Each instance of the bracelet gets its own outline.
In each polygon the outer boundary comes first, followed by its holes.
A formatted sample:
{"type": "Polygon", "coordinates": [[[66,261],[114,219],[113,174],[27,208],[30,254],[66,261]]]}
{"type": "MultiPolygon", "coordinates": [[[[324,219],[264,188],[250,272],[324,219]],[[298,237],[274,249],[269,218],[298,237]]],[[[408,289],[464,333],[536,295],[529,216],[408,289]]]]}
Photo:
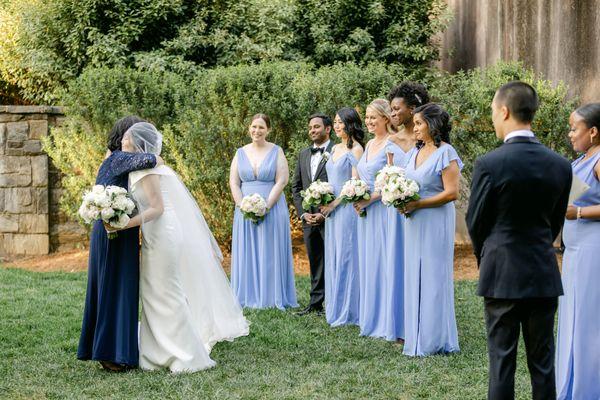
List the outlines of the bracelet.
{"type": "Polygon", "coordinates": [[[581,213],[582,209],[581,207],[577,207],[577,218],[578,220],[582,218],[582,217],[581,213]]]}

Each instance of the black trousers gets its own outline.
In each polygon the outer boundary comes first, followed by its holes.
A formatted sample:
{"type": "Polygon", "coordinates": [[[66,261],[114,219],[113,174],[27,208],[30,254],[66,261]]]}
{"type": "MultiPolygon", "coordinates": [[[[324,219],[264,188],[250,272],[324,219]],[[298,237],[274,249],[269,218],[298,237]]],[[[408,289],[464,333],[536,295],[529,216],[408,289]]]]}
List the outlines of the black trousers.
{"type": "Polygon", "coordinates": [[[554,360],[555,351],[554,334],[554,319],[558,302],[557,297],[547,298],[517,299],[498,299],[485,297],[484,302],[488,346],[489,364],[489,376],[488,399],[495,400],[514,399],[514,380],[517,351],[520,331],[522,328],[532,387],[532,400],[543,400],[556,399],[554,360]]]}
{"type": "Polygon", "coordinates": [[[323,308],[325,286],[324,279],[324,225],[315,227],[311,226],[305,226],[303,229],[304,242],[307,250],[307,254],[309,259],[311,279],[310,302],[309,306],[315,308],[323,308]]]}

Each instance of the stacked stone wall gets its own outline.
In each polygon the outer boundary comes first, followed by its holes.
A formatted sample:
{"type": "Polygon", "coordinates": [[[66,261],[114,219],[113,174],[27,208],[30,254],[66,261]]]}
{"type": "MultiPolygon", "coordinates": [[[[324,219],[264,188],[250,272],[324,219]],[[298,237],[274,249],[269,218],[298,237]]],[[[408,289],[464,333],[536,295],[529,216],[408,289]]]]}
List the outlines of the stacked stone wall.
{"type": "Polygon", "coordinates": [[[51,127],[60,125],[64,117],[62,109],[58,107],[36,106],[0,106],[0,256],[48,254],[50,251],[79,246],[85,242],[86,232],[74,222],[67,219],[59,210],[58,203],[61,193],[60,174],[51,164],[47,155],[43,152],[41,138],[47,135],[51,127]]]}

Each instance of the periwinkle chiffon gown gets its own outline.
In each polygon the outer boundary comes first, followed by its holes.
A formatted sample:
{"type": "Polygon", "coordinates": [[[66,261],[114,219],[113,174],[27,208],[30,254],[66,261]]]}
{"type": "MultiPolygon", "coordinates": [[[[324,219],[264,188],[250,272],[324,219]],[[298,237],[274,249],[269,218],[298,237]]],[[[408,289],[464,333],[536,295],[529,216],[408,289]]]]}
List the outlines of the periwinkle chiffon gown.
{"type": "MultiPolygon", "coordinates": [[[[389,242],[402,243],[394,238],[390,237],[390,225],[389,221],[391,210],[378,200],[366,207],[367,216],[358,219],[357,229],[359,269],[359,323],[361,335],[384,338],[393,341],[403,337],[403,312],[402,299],[403,291],[401,275],[403,260],[400,256],[388,261],[389,242]]],[[[389,140],[385,147],[375,154],[370,153],[367,147],[357,166],[359,177],[368,184],[373,192],[376,173],[387,164],[387,151],[395,152],[398,147],[389,140]]]]}
{"type": "MultiPolygon", "coordinates": [[[[108,361],[133,367],[138,366],[138,306],[139,284],[139,228],[133,228],[120,231],[117,238],[109,240],[105,229],[101,221],[96,221],[93,226],[90,242],[88,270],[88,280],[82,329],[76,358],[84,360],[108,361]]],[[[156,166],[156,158],[153,154],[133,153],[114,151],[101,165],[95,183],[99,185],[112,185],[128,188],[128,174],[133,171],[150,168],[156,166]]]]}
{"type": "MultiPolygon", "coordinates": [[[[405,219],[405,310],[405,335],[404,354],[411,356],[424,356],[432,354],[458,352],[459,348],[454,306],[453,269],[455,226],[455,207],[453,201],[439,207],[418,209],[405,219]]],[[[442,172],[454,160],[462,170],[462,163],[453,147],[448,144],[441,144],[417,169],[415,165],[418,150],[412,152],[406,166],[406,176],[419,184],[421,198],[431,197],[443,191],[442,172]]]]}
{"type": "MultiPolygon", "coordinates": [[[[231,283],[238,300],[243,307],[256,308],[276,307],[280,309],[298,306],[295,289],[288,206],[283,193],[262,221],[256,224],[245,218],[236,206],[233,225],[231,283]]],[[[266,201],[275,183],[279,146],[274,145],[259,166],[257,177],[243,148],[237,149],[237,164],[243,197],[258,192],[266,201]]]]}
{"type": "MultiPolygon", "coordinates": [[[[359,292],[357,234],[357,223],[358,217],[352,204],[340,204],[327,218],[325,224],[325,312],[327,322],[333,327],[349,324],[358,324],[359,312],[359,292]]],[[[333,186],[336,198],[338,197],[343,186],[352,176],[352,168],[357,165],[357,161],[352,152],[349,151],[335,160],[331,156],[326,164],[328,180],[333,186]]]]}
{"type": "MultiPolygon", "coordinates": [[[[388,269],[390,276],[390,280],[393,284],[389,285],[393,302],[392,307],[393,313],[392,313],[394,332],[397,338],[404,338],[404,242],[404,231],[405,217],[397,211],[396,207],[388,207],[388,216],[387,255],[388,269]]],[[[399,146],[392,142],[386,151],[393,154],[393,165],[405,168],[407,162],[413,149],[406,152],[399,146]]],[[[391,336],[389,340],[393,340],[391,336]]]]}
{"type": "MultiPolygon", "coordinates": [[[[581,220],[566,220],[563,229],[563,239],[565,246],[562,267],[562,278],[564,294],[559,300],[558,332],[556,354],[556,382],[558,399],[600,399],[600,290],[597,286],[600,282],[600,262],[597,258],[600,240],[600,220],[579,219],[581,220]]],[[[600,204],[600,183],[594,174],[594,168],[600,159],[600,152],[583,162],[583,156],[573,162],[573,173],[591,187],[573,205],[582,207],[600,204]]]]}

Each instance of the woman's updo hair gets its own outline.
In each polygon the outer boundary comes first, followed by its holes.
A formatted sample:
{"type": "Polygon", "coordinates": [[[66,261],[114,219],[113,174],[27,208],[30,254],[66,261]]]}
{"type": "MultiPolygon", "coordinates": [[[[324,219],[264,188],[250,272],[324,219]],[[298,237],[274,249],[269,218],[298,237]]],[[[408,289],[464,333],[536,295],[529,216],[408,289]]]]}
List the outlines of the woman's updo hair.
{"type": "Polygon", "coordinates": [[[135,124],[142,122],[146,122],[145,120],[139,117],[134,115],[130,115],[122,118],[117,121],[112,128],[108,135],[107,148],[112,152],[117,150],[121,150],[121,143],[124,135],[129,128],[135,124]]]}
{"type": "Polygon", "coordinates": [[[271,127],[270,119],[266,114],[262,113],[258,113],[253,116],[251,120],[251,124],[254,120],[258,119],[262,119],[264,120],[267,127],[269,130],[271,127]]]}
{"type": "Polygon", "coordinates": [[[358,142],[364,149],[364,139],[365,135],[364,131],[362,127],[362,122],[358,113],[355,109],[348,107],[344,107],[337,111],[337,116],[341,119],[344,124],[344,130],[348,136],[347,148],[352,150],[354,141],[358,142]]]}
{"type": "Polygon", "coordinates": [[[596,127],[600,132],[600,103],[590,103],[580,107],[575,110],[575,113],[581,117],[589,129],[596,127]]]}
{"type": "Polygon", "coordinates": [[[372,109],[379,115],[387,119],[386,129],[389,134],[393,134],[395,133],[392,126],[392,115],[391,117],[392,112],[390,104],[388,100],[381,98],[377,98],[370,103],[367,107],[372,109]]]}
{"type": "MultiPolygon", "coordinates": [[[[434,103],[429,103],[415,109],[413,115],[420,114],[427,124],[429,129],[429,132],[433,140],[436,147],[440,146],[442,142],[450,144],[450,134],[452,127],[449,114],[439,105],[434,103]]],[[[416,144],[417,149],[423,147],[425,143],[419,139],[416,144]]]]}

